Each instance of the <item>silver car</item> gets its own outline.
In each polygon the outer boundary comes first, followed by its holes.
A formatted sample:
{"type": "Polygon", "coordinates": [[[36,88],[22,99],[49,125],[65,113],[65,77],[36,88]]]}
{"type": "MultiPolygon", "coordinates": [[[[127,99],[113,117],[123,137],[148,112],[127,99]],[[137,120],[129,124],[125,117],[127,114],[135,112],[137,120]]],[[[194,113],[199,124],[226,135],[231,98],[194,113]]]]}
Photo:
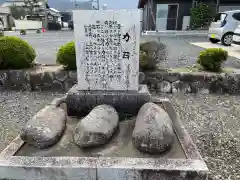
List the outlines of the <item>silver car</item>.
{"type": "Polygon", "coordinates": [[[240,24],[236,29],[233,36],[233,44],[235,44],[240,45],[240,24]]]}
{"type": "Polygon", "coordinates": [[[4,25],[2,20],[1,19],[0,17],[0,35],[2,35],[4,30],[4,25]]]}
{"type": "Polygon", "coordinates": [[[233,40],[233,36],[234,32],[238,25],[240,25],[240,10],[234,10],[232,11],[227,11],[219,13],[214,17],[213,21],[210,26],[208,35],[210,42],[215,43],[217,43],[221,41],[222,44],[226,46],[230,46],[231,45],[233,40]]]}

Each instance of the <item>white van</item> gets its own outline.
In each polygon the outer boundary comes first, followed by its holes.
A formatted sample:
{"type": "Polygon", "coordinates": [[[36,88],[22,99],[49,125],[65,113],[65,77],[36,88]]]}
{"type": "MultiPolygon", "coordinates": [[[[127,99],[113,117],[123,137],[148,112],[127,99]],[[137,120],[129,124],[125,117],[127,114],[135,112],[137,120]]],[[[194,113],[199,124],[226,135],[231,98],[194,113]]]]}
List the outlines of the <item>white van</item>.
{"type": "Polygon", "coordinates": [[[226,46],[230,46],[232,43],[233,39],[233,35],[235,30],[240,24],[240,10],[235,10],[231,11],[227,11],[219,13],[214,17],[213,21],[210,26],[208,35],[210,42],[215,43],[217,43],[221,41],[222,44],[226,46]]]}

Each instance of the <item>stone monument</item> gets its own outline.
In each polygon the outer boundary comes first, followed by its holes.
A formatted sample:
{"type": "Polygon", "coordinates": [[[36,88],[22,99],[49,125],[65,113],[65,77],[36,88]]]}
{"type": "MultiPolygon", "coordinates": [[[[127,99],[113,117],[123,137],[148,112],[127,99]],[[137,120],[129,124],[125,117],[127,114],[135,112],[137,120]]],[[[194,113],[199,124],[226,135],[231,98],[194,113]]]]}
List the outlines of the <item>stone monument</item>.
{"type": "Polygon", "coordinates": [[[119,112],[136,114],[143,104],[150,101],[151,96],[146,85],[139,85],[139,53],[140,31],[140,10],[91,10],[87,11],[75,10],[73,14],[75,29],[75,41],[77,60],[76,58],[77,66],[78,84],[72,87],[67,94],[67,110],[69,116],[78,116],[80,112],[88,112],[98,105],[105,104],[112,105],[119,112]]]}

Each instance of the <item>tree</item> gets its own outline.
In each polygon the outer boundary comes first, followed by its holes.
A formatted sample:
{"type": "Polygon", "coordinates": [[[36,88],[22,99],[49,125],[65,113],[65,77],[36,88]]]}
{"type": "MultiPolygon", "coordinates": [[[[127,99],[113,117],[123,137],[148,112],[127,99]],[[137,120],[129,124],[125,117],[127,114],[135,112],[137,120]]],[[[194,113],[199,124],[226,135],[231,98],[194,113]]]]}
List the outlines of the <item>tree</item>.
{"type": "Polygon", "coordinates": [[[205,4],[201,3],[196,6],[198,7],[193,8],[192,7],[190,11],[191,15],[191,29],[201,28],[210,23],[214,15],[214,12],[212,8],[205,4]]]}
{"type": "Polygon", "coordinates": [[[9,8],[10,8],[10,12],[13,17],[13,18],[17,19],[21,19],[20,18],[25,16],[26,14],[26,12],[24,8],[23,7],[15,6],[17,5],[13,3],[9,8]]]}
{"type": "Polygon", "coordinates": [[[35,15],[33,14],[38,14],[39,12],[40,4],[39,6],[39,1],[37,0],[24,0],[24,7],[27,9],[30,16],[35,15]]]}

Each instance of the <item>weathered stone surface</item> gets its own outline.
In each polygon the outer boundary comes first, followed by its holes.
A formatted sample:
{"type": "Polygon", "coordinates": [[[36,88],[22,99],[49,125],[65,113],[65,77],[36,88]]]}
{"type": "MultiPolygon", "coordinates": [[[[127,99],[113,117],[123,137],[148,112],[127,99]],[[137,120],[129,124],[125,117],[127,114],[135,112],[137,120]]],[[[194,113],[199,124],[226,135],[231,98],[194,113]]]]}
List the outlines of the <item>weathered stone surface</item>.
{"type": "Polygon", "coordinates": [[[96,107],[84,118],[81,121],[77,126],[74,133],[74,139],[75,143],[81,147],[88,147],[102,145],[106,143],[111,137],[117,128],[118,126],[119,121],[119,117],[117,112],[112,106],[106,105],[100,105],[96,107]]]}
{"type": "Polygon", "coordinates": [[[172,86],[170,82],[166,81],[162,81],[158,83],[157,86],[158,90],[161,92],[166,93],[170,93],[172,88],[172,86]]]}
{"type": "Polygon", "coordinates": [[[179,79],[181,75],[179,73],[169,72],[165,72],[167,73],[163,73],[163,79],[169,82],[174,82],[178,80],[179,80],[179,79]]]}
{"type": "Polygon", "coordinates": [[[77,52],[76,50],[78,75],[78,85],[81,90],[88,90],[133,91],[138,91],[139,79],[139,53],[140,29],[140,18],[138,10],[119,10],[115,11],[76,11],[73,13],[74,25],[77,30],[75,31],[76,42],[82,42],[86,43],[90,47],[79,46],[79,43],[76,44],[77,52]],[[117,49],[122,49],[119,55],[120,59],[114,49],[110,49],[98,42],[97,38],[90,38],[86,35],[86,31],[83,25],[84,23],[86,26],[91,25],[97,26],[99,25],[103,26],[106,31],[102,31],[101,34],[106,38],[114,41],[114,37],[118,35],[118,31],[123,33],[124,37],[117,45],[117,49]],[[88,53],[88,48],[93,48],[97,52],[102,53],[105,55],[96,57],[93,53],[88,53]],[[110,24],[106,25],[106,21],[110,23],[109,19],[117,24],[110,24]],[[97,49],[95,45],[96,41],[101,50],[97,49]],[[112,31],[110,36],[108,32],[112,31]],[[84,56],[88,56],[87,60],[84,56]],[[109,56],[111,60],[108,59],[109,56]]]}
{"type": "Polygon", "coordinates": [[[175,93],[180,92],[187,93],[191,92],[191,86],[190,88],[189,84],[183,82],[178,80],[178,81],[173,82],[172,85],[172,92],[175,93]]]}
{"type": "Polygon", "coordinates": [[[31,89],[30,82],[27,77],[28,77],[29,73],[28,71],[22,70],[9,70],[8,77],[8,82],[7,82],[10,87],[18,89],[30,90],[31,89]]]}
{"type": "Polygon", "coordinates": [[[157,40],[150,40],[152,41],[142,42],[140,45],[140,50],[141,52],[139,57],[140,61],[139,66],[140,64],[140,69],[145,71],[147,70],[151,70],[156,69],[158,64],[162,61],[165,60],[166,56],[166,47],[164,44],[157,40]]]}
{"type": "Polygon", "coordinates": [[[66,116],[64,110],[53,105],[49,106],[47,106],[43,109],[38,112],[33,118],[28,121],[23,130],[21,134],[21,139],[26,142],[39,148],[46,148],[55,144],[60,138],[65,128],[66,124],[66,116]]]}
{"type": "Polygon", "coordinates": [[[142,72],[140,72],[139,75],[139,84],[140,84],[144,83],[145,79],[145,74],[142,72]]]}
{"type": "Polygon", "coordinates": [[[8,71],[0,71],[0,86],[5,87],[9,85],[7,85],[8,79],[8,71]]]}
{"type": "Polygon", "coordinates": [[[171,120],[167,113],[161,108],[157,105],[153,103],[147,103],[142,106],[142,107],[137,115],[135,127],[133,131],[133,135],[132,138],[134,146],[140,151],[144,152],[153,153],[161,153],[171,148],[174,140],[174,134],[171,120]]]}
{"type": "Polygon", "coordinates": [[[146,85],[140,85],[139,88],[139,92],[129,91],[85,91],[79,90],[79,89],[78,85],[74,85],[69,91],[68,90],[66,103],[67,105],[67,112],[69,116],[81,116],[83,112],[87,113],[95,107],[99,105],[106,104],[113,106],[117,111],[119,113],[127,113],[131,114],[136,115],[143,104],[144,104],[151,101],[151,95],[146,85]]]}

